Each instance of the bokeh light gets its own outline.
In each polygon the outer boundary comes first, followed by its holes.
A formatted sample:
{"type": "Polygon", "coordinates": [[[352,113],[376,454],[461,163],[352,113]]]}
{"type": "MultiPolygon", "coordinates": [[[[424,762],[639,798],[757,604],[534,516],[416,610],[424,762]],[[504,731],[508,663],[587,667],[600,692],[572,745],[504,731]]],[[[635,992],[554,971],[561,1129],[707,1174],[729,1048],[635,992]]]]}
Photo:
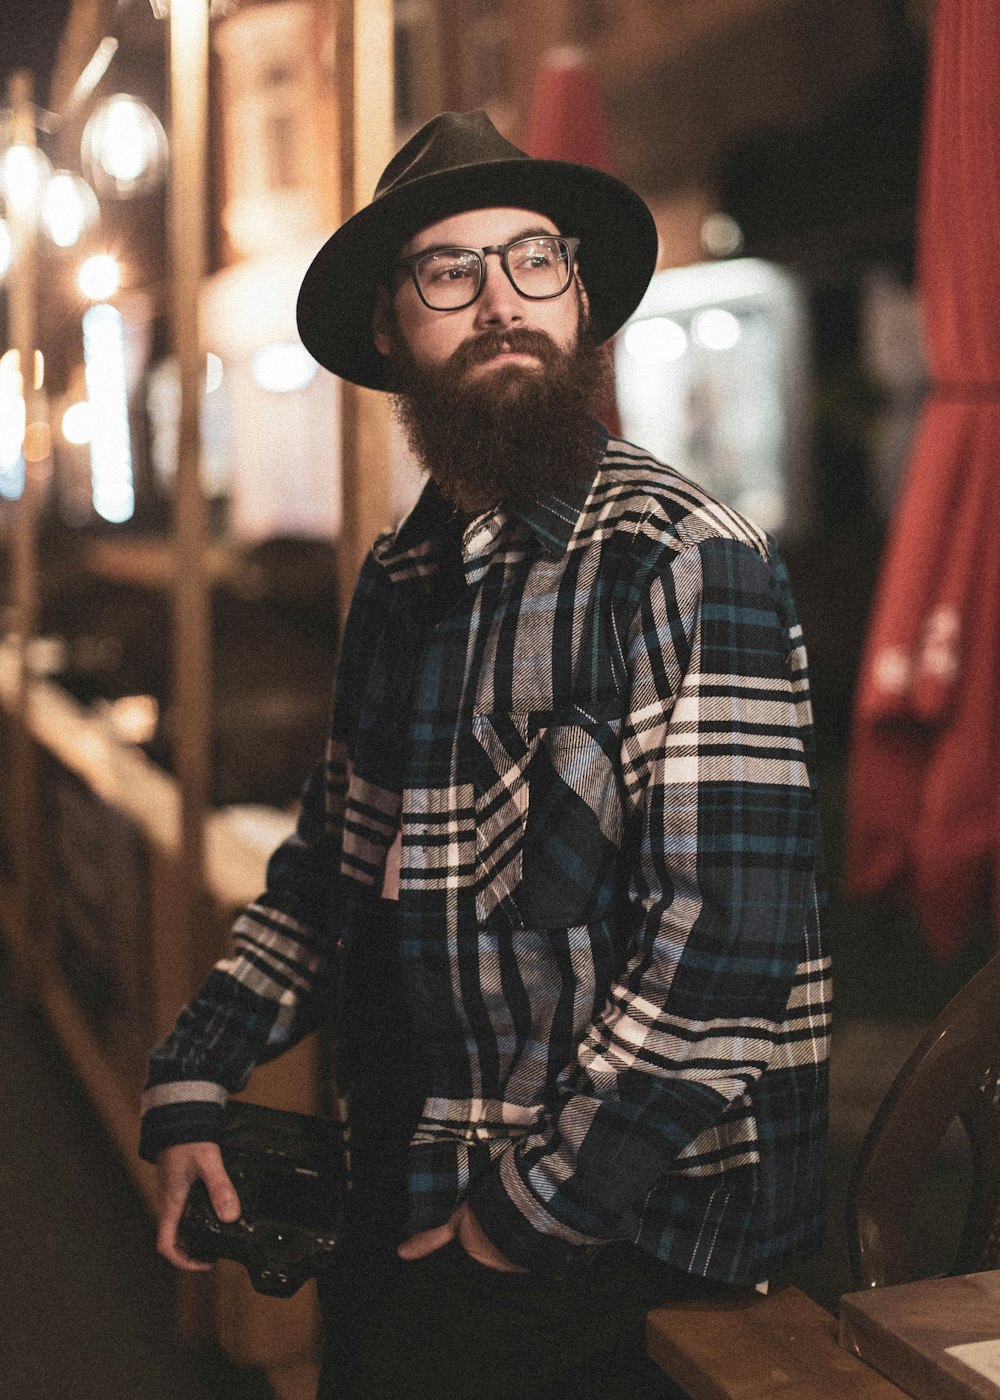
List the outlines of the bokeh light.
{"type": "Polygon", "coordinates": [[[665,363],[682,358],[687,348],[687,334],[679,323],[668,317],[653,317],[632,323],[625,332],[624,342],[627,352],[634,358],[642,362],[665,363]]]}
{"type": "Polygon", "coordinates": [[[731,257],[743,248],[743,233],[736,221],[730,216],[722,212],[710,214],[703,222],[700,231],[700,236],[703,248],[711,257],[720,258],[731,257]]]}
{"type": "Polygon", "coordinates": [[[692,323],[692,335],[705,348],[718,351],[730,350],[740,341],[742,333],[738,318],[732,312],[720,307],[702,309],[695,316],[692,323]]]}
{"type": "Polygon", "coordinates": [[[224,379],[224,367],[222,359],[216,353],[211,352],[207,353],[206,370],[205,393],[210,394],[217,391],[222,386],[224,379]]]}
{"type": "Polygon", "coordinates": [[[162,124],[146,104],[127,94],[118,93],[101,102],[87,122],[82,138],[81,153],[85,168],[99,194],[125,198],[145,193],[156,186],[163,177],[167,158],[167,140],[162,124]]]}
{"type": "Polygon", "coordinates": [[[78,275],[78,284],[82,293],[92,301],[104,301],[114,296],[119,288],[121,280],[121,268],[116,259],[110,254],[97,254],[87,259],[81,266],[78,275]]]}
{"type": "Polygon", "coordinates": [[[42,205],[42,221],[53,243],[62,249],[74,246],[88,230],[96,224],[99,216],[99,206],[95,193],[81,177],[65,170],[55,172],[47,184],[42,205]]]}
{"type": "Polygon", "coordinates": [[[61,422],[62,434],[66,441],[72,445],[83,446],[90,442],[92,430],[91,423],[91,409],[89,403],[81,401],[68,406],[64,413],[61,422]]]}
{"type": "Polygon", "coordinates": [[[314,379],[318,365],[301,343],[289,341],[272,343],[256,351],[251,360],[251,373],[256,385],[269,392],[280,393],[300,391],[308,386],[314,379]]]}
{"type": "Polygon", "coordinates": [[[88,401],[92,410],[91,464],[93,505],[97,513],[108,522],[122,523],[134,514],[134,488],[125,365],[124,329],[121,313],[113,306],[104,304],[91,307],[83,317],[84,353],[88,401]]]}
{"type": "Polygon", "coordinates": [[[20,214],[32,214],[39,208],[45,187],[51,174],[51,165],[44,153],[34,146],[19,143],[9,146],[0,158],[0,188],[10,208],[20,214]]]}
{"type": "Polygon", "coordinates": [[[6,276],[10,268],[12,257],[12,241],[9,227],[6,219],[0,218],[0,281],[6,276]]]}

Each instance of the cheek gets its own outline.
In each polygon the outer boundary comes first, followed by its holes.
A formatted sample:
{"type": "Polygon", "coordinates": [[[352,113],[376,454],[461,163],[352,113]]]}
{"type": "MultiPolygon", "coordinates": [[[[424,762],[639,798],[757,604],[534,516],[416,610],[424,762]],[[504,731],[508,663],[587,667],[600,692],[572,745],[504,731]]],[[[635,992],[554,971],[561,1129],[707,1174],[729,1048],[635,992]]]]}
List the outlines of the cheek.
{"type": "Polygon", "coordinates": [[[435,362],[442,362],[464,341],[470,332],[468,327],[460,323],[457,317],[442,315],[439,319],[429,320],[422,317],[417,319],[408,327],[402,327],[413,352],[419,357],[435,362]]]}
{"type": "Polygon", "coordinates": [[[581,321],[578,302],[575,298],[560,305],[546,329],[559,346],[565,350],[571,349],[576,343],[581,327],[581,321]]]}

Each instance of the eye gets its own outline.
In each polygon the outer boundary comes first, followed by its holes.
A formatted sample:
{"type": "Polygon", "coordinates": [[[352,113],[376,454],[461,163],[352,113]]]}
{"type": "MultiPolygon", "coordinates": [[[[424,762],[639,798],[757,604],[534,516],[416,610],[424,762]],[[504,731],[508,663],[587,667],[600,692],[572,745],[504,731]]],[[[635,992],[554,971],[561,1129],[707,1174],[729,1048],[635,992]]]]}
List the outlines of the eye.
{"type": "Polygon", "coordinates": [[[553,268],[561,261],[561,250],[558,244],[545,240],[532,240],[516,244],[512,250],[510,255],[514,268],[531,271],[553,268]]]}
{"type": "Polygon", "coordinates": [[[437,253],[430,256],[418,265],[418,274],[422,283],[426,285],[438,285],[448,283],[460,283],[474,278],[476,274],[476,261],[466,255],[437,253]]]}

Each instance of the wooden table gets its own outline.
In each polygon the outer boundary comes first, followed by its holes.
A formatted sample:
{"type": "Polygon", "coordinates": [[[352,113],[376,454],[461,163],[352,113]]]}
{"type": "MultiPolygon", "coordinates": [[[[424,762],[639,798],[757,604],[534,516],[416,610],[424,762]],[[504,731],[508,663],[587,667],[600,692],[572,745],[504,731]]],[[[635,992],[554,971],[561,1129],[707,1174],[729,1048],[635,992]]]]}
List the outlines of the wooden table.
{"type": "Polygon", "coordinates": [[[841,1299],[840,1343],[889,1376],[918,1400],[1000,1400],[1000,1270],[947,1278],[931,1279],[848,1294],[841,1299]]]}
{"type": "Polygon", "coordinates": [[[905,1392],[837,1343],[837,1320],[796,1288],[788,1287],[766,1296],[750,1292],[704,1302],[680,1303],[653,1310],[647,1318],[647,1350],[652,1359],[695,1400],[905,1400],[905,1392]]]}

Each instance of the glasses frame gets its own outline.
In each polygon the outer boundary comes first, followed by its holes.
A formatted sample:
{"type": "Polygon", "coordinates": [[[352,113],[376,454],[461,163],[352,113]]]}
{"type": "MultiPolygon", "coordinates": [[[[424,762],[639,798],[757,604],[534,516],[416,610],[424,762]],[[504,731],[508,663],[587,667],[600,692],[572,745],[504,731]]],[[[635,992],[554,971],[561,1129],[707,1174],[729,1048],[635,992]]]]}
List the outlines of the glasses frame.
{"type": "Polygon", "coordinates": [[[564,294],[573,282],[580,239],[560,234],[543,232],[535,234],[521,235],[507,243],[479,248],[448,244],[433,246],[398,259],[398,265],[409,273],[421,302],[430,310],[444,313],[465,309],[475,303],[485,290],[487,279],[486,257],[491,254],[497,254],[504,272],[517,294],[526,300],[551,300],[564,294]],[[417,274],[417,265],[423,258],[444,252],[473,253],[479,260],[481,271],[478,289],[469,300],[452,307],[435,307],[426,298],[420,286],[417,274]],[[565,286],[557,292],[541,294],[525,293],[517,286],[511,273],[508,261],[509,251],[518,244],[535,241],[542,238],[552,238],[566,245],[568,253],[568,273],[565,286]]]}

